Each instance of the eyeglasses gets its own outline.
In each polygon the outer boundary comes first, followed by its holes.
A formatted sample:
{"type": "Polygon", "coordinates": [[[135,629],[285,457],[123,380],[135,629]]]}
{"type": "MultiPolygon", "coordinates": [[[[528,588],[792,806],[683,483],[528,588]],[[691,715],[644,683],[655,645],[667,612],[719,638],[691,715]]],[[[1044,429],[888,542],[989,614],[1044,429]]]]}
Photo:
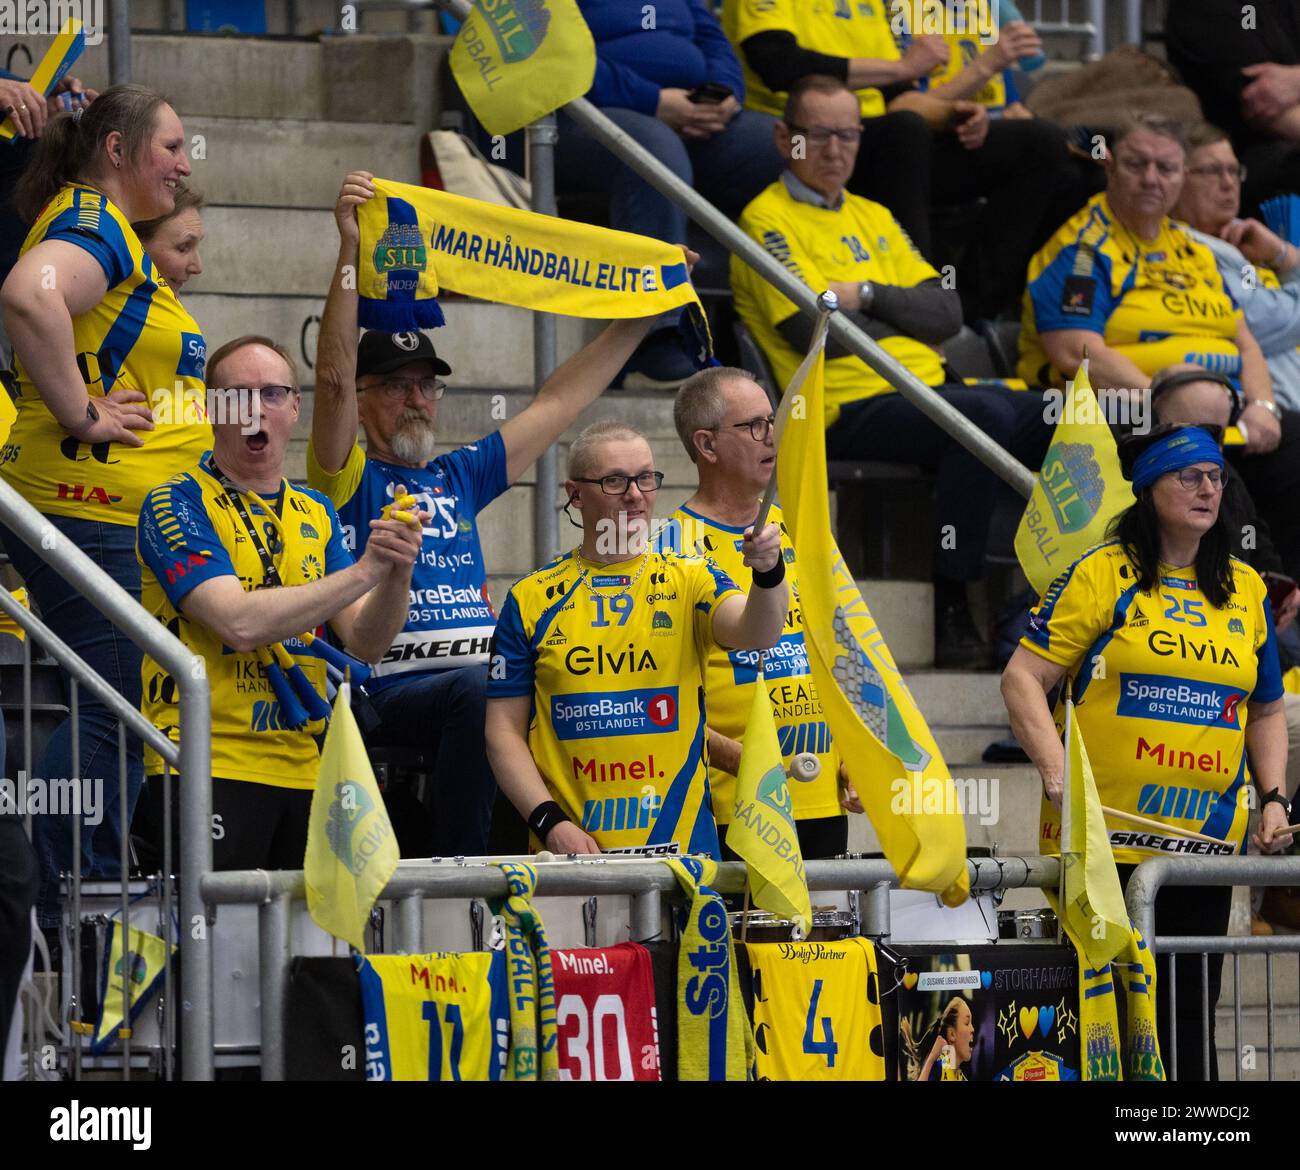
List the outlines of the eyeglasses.
{"type": "Polygon", "coordinates": [[[773,415],[755,417],[746,421],[730,424],[731,428],[736,429],[747,428],[754,441],[764,442],[772,432],[775,420],[773,415]]]}
{"type": "Polygon", "coordinates": [[[1244,164],[1225,164],[1207,165],[1186,168],[1188,174],[1201,177],[1227,178],[1243,184],[1248,173],[1244,164]]]}
{"type": "Polygon", "coordinates": [[[1171,162],[1127,155],[1116,157],[1117,166],[1133,175],[1138,176],[1145,174],[1148,168],[1154,165],[1159,175],[1163,178],[1173,178],[1184,172],[1184,164],[1180,162],[1171,162]]]}
{"type": "Polygon", "coordinates": [[[280,384],[272,384],[260,387],[235,387],[223,388],[220,392],[224,395],[247,395],[251,399],[254,395],[261,404],[274,408],[282,407],[296,391],[294,387],[280,384]]]}
{"type": "Polygon", "coordinates": [[[855,145],[860,141],[863,131],[860,125],[849,128],[805,127],[787,123],[788,129],[804,135],[808,143],[816,147],[823,148],[828,145],[832,138],[845,146],[855,145]]]}
{"type": "Polygon", "coordinates": [[[374,390],[382,392],[389,400],[407,400],[414,389],[427,401],[437,401],[443,397],[447,384],[439,378],[429,377],[419,379],[387,377],[371,386],[358,386],[359,391],[374,390]]]}
{"type": "Polygon", "coordinates": [[[1221,491],[1224,487],[1228,478],[1226,469],[1214,468],[1208,471],[1199,468],[1189,467],[1174,473],[1177,480],[1183,488],[1189,491],[1199,490],[1203,478],[1208,479],[1212,488],[1221,491]]]}
{"type": "Polygon", "coordinates": [[[575,482],[600,485],[604,494],[614,496],[626,494],[633,482],[644,495],[656,491],[660,488],[664,479],[664,473],[660,471],[646,471],[633,476],[618,474],[607,475],[597,479],[589,478],[575,478],[575,482]]]}

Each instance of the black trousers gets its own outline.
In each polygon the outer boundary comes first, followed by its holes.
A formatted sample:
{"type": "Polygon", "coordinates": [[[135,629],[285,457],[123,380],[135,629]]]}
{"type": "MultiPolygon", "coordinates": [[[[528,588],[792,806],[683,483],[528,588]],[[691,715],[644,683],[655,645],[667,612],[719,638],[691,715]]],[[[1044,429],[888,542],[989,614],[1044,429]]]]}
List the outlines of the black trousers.
{"type": "Polygon", "coordinates": [[[16,816],[0,817],[0,1062],[14,1020],[18,990],[31,947],[31,914],[37,890],[37,870],[36,857],[25,831],[22,819],[16,816]]]}
{"type": "MultiPolygon", "coordinates": [[[[213,863],[216,870],[271,869],[302,869],[305,854],[312,790],[280,788],[261,783],[212,778],[213,838],[213,863]]],[[[159,775],[148,776],[137,809],[134,828],[141,841],[141,863],[148,872],[161,867],[163,843],[163,778],[159,775]]],[[[173,775],[171,796],[173,872],[180,873],[179,787],[184,782],[173,775]]]]}
{"type": "MultiPolygon", "coordinates": [[[[831,859],[847,851],[848,835],[848,816],[823,817],[795,821],[803,860],[831,859]]],[[[737,854],[726,845],[727,825],[718,825],[723,862],[740,860],[737,854]]]]}
{"type": "Polygon", "coordinates": [[[1287,574],[1300,580],[1300,517],[1295,502],[1300,499],[1300,413],[1284,409],[1282,413],[1281,438],[1277,449],[1269,454],[1250,455],[1239,447],[1229,447],[1227,452],[1234,471],[1240,475],[1254,501],[1259,514],[1268,525],[1276,548],[1287,574]]]}
{"type": "MultiPolygon", "coordinates": [[[[935,520],[936,524],[935,576],[950,581],[971,581],[983,578],[990,519],[1011,489],[969,451],[900,394],[889,392],[843,406],[839,419],[827,430],[827,457],[838,460],[872,460],[919,465],[936,476],[935,520]]],[[[942,385],[934,389],[986,434],[1035,472],[1040,466],[1054,428],[1045,421],[1041,393],[1011,390],[997,384],[974,385],[942,385]]]]}
{"type": "MultiPolygon", "coordinates": [[[[1207,979],[1203,978],[1201,954],[1176,955],[1157,954],[1157,1030],[1166,1077],[1174,1078],[1174,1036],[1177,1040],[1177,1081],[1219,1080],[1215,1031],[1215,1012],[1222,985],[1223,955],[1208,955],[1207,979]],[[1208,989],[1210,1063],[1207,1070],[1204,1060],[1203,1000],[1208,989]]],[[[1155,924],[1158,935],[1226,936],[1231,908],[1232,887],[1168,886],[1158,893],[1155,906],[1155,924]]],[[[1122,865],[1116,867],[1125,891],[1136,866],[1122,865]]]]}

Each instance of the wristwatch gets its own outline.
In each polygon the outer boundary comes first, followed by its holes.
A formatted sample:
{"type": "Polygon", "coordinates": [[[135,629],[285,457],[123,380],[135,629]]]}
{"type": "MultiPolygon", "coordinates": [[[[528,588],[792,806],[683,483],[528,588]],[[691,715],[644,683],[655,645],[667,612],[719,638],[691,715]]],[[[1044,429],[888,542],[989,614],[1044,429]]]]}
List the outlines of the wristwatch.
{"type": "Polygon", "coordinates": [[[1280,790],[1275,790],[1268,793],[1262,797],[1260,807],[1262,812],[1264,806],[1270,803],[1277,803],[1281,805],[1289,823],[1291,815],[1291,803],[1280,790]]]}
{"type": "Polygon", "coordinates": [[[1282,420],[1282,413],[1276,402],[1260,398],[1248,400],[1245,409],[1257,405],[1262,407],[1268,411],[1280,424],[1282,420]]]}
{"type": "Polygon", "coordinates": [[[859,311],[865,312],[869,311],[874,299],[874,288],[871,282],[867,281],[863,281],[858,285],[859,305],[859,311]]]}

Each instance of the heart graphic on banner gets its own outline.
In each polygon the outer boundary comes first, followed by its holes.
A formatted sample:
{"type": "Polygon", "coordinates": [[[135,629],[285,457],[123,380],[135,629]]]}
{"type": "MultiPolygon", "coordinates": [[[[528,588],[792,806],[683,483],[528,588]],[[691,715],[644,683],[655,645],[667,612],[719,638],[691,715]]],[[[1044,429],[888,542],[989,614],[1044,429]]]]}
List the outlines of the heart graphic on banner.
{"type": "Polygon", "coordinates": [[[1038,1027],[1041,1034],[1046,1037],[1052,1029],[1055,1020],[1056,1010],[1054,1006],[1044,1006],[1039,1009],[1039,1014],[1038,1027]]]}
{"type": "Polygon", "coordinates": [[[993,979],[992,973],[988,971],[983,971],[980,975],[982,987],[987,990],[991,986],[993,979]]]}
{"type": "Polygon", "coordinates": [[[1037,1024],[1039,1017],[1039,1009],[1035,1007],[1021,1007],[1019,1014],[1019,1021],[1020,1029],[1026,1040],[1031,1036],[1037,1024]]]}
{"type": "Polygon", "coordinates": [[[913,990],[917,985],[919,977],[917,973],[909,973],[903,974],[903,985],[908,990],[913,990]]]}

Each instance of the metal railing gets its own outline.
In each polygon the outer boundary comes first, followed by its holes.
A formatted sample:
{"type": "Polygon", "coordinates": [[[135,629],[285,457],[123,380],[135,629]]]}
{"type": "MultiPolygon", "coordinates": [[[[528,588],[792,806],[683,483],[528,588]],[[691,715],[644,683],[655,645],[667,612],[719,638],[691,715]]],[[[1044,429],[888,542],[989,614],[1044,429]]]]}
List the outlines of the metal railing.
{"type": "Polygon", "coordinates": [[[1022,13],[1038,32],[1048,34],[1078,35],[1086,40],[1088,59],[1098,59],[1106,52],[1105,0],[1034,0],[1032,12],[1021,6],[1022,13]],[[1074,17],[1081,9],[1086,15],[1074,17]]]}
{"type": "MultiPolygon", "coordinates": [[[[285,1007],[291,951],[289,934],[292,902],[306,897],[302,871],[251,871],[209,872],[202,881],[203,900],[214,906],[240,903],[257,905],[261,1007],[260,1021],[263,1080],[283,1079],[285,1007]]],[[[630,929],[633,939],[652,939],[662,931],[663,899],[681,899],[680,886],[670,869],[661,862],[600,857],[587,860],[567,859],[544,863],[529,858],[537,873],[536,897],[580,897],[629,895],[632,899],[630,929]]],[[[494,865],[471,858],[464,865],[402,864],[379,898],[397,903],[395,940],[397,953],[422,953],[427,949],[421,912],[424,899],[505,897],[507,890],[504,873],[494,865]]],[[[887,860],[810,861],[805,866],[810,891],[862,891],[862,934],[886,942],[890,935],[889,890],[897,886],[897,877],[887,860]]],[[[1059,882],[1059,859],[1050,857],[1013,857],[968,859],[971,894],[1026,887],[1055,888],[1059,882]]],[[[723,894],[741,894],[745,887],[746,867],[740,862],[721,863],[712,888],[723,894]]]]}
{"type": "MultiPolygon", "coordinates": [[[[1141,862],[1129,880],[1126,897],[1129,914],[1156,956],[1200,956],[1202,1067],[1208,1069],[1218,1056],[1211,1048],[1211,1017],[1218,1007],[1209,1003],[1209,955],[1233,956],[1234,1079],[1242,1078],[1242,955],[1264,957],[1265,967],[1267,1079],[1274,1080],[1276,1044],[1274,955],[1293,954],[1300,962],[1300,935],[1161,935],[1157,933],[1155,903],[1161,889],[1168,886],[1300,886],[1300,857],[1230,857],[1226,858],[1162,857],[1141,862]]],[[[1177,1021],[1178,961],[1169,962],[1167,987],[1157,981],[1157,996],[1168,1001],[1171,1020],[1177,1021]]],[[[1178,1080],[1178,1029],[1175,1021],[1169,1030],[1168,1052],[1162,1053],[1170,1079],[1178,1080]]],[[[1300,1010],[1300,1002],[1287,1005],[1300,1010]]]]}
{"type": "MultiPolygon", "coordinates": [[[[75,583],[102,614],[171,675],[179,691],[179,747],[158,731],[39,618],[20,604],[8,591],[0,589],[0,608],[29,634],[24,650],[24,775],[32,777],[31,670],[31,638],[36,640],[71,674],[70,709],[73,777],[80,785],[79,690],[84,686],[119,719],[119,791],[120,797],[123,930],[128,926],[128,833],[126,786],[127,730],[157,751],[168,769],[174,768],[187,779],[181,801],[183,851],[180,897],[181,921],[196,927],[207,918],[199,893],[201,875],[211,868],[211,790],[210,779],[211,721],[209,689],[204,662],[187,648],[7,482],[0,479],[0,522],[67,581],[75,583]]],[[[211,997],[211,952],[205,929],[182,930],[182,1001],[187,1034],[195,1037],[194,1049],[210,1041],[210,1012],[201,1010],[211,997]]],[[[72,816],[71,937],[73,978],[80,976],[81,817],[72,816]]],[[[77,1030],[69,1028],[74,1070],[80,1070],[81,1040],[77,1030]]],[[[170,869],[170,808],[164,818],[164,870],[170,869]]],[[[74,1020],[79,1023],[79,983],[74,981],[74,1020]]],[[[165,993],[172,991],[170,955],[165,968],[165,993]]],[[[129,1075],[130,1035],[126,1036],[124,1075],[129,1075]]],[[[129,934],[123,936],[124,964],[129,956],[129,934]]],[[[170,915],[169,886],[165,881],[163,897],[170,915]]]]}

